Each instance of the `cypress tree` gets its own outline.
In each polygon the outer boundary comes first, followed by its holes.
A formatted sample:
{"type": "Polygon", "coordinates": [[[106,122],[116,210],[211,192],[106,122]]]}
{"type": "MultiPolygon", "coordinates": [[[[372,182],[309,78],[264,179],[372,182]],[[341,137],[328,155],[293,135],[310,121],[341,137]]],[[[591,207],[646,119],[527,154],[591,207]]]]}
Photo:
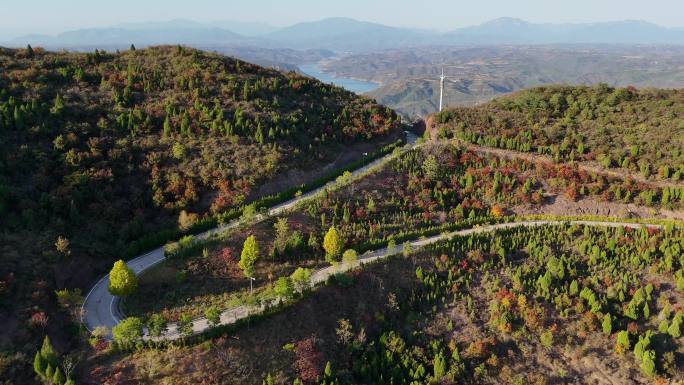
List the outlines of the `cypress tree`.
{"type": "Polygon", "coordinates": [[[43,376],[45,375],[45,371],[47,367],[47,363],[41,354],[40,351],[37,351],[34,358],[34,370],[38,375],[43,376]]]}
{"type": "Polygon", "coordinates": [[[64,384],[66,380],[64,375],[60,369],[59,367],[56,367],[54,374],[52,378],[52,381],[54,385],[64,385],[64,384]]]}
{"type": "Polygon", "coordinates": [[[255,139],[259,144],[263,144],[264,142],[264,137],[262,128],[260,122],[257,126],[256,132],[255,135],[255,139]]]}
{"type": "Polygon", "coordinates": [[[57,358],[57,354],[55,353],[50,341],[49,336],[46,335],[43,341],[40,353],[43,358],[46,362],[46,363],[50,364],[54,367],[58,365],[57,358]]]}
{"type": "Polygon", "coordinates": [[[170,137],[172,132],[172,130],[170,120],[168,115],[167,115],[164,121],[163,126],[163,136],[166,137],[170,137]]]}
{"type": "Polygon", "coordinates": [[[45,377],[48,379],[52,379],[54,375],[54,371],[55,373],[53,366],[49,363],[48,362],[45,372],[45,377]]]}

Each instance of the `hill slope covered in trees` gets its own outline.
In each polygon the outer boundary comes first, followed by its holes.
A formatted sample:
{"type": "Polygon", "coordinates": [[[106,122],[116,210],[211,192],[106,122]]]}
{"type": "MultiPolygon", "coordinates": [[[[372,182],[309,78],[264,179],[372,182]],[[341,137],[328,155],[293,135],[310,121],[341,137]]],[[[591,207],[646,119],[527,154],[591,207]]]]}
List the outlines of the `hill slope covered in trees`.
{"type": "Polygon", "coordinates": [[[684,177],[684,92],[680,90],[667,90],[624,88],[610,88],[604,84],[593,87],[556,86],[535,88],[497,99],[485,104],[470,108],[465,107],[446,110],[432,117],[438,134],[443,137],[456,137],[475,144],[527,152],[532,151],[552,156],[556,161],[597,161],[604,169],[619,168],[624,172],[639,175],[647,179],[659,179],[677,183],[684,177]]]}
{"type": "Polygon", "coordinates": [[[68,287],[86,287],[98,273],[111,266],[112,261],[143,250],[201,224],[239,213],[245,204],[284,186],[294,188],[322,175],[360,151],[368,152],[397,138],[399,121],[393,112],[371,100],[297,74],[265,69],[235,59],[178,46],[112,53],[52,53],[37,49],[15,50],[0,48],[0,254],[0,323],[4,329],[0,350],[12,350],[17,343],[53,333],[64,317],[53,311],[53,290],[68,287]],[[271,182],[280,184],[268,190],[271,182]]]}

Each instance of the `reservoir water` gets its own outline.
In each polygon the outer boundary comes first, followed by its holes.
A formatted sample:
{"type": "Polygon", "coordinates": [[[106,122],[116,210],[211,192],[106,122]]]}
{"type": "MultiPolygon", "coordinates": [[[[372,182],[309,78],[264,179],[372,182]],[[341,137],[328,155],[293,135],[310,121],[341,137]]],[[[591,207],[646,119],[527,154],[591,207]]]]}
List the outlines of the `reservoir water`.
{"type": "Polygon", "coordinates": [[[379,87],[379,85],[375,83],[352,79],[347,78],[337,77],[330,73],[325,73],[321,72],[320,65],[316,63],[312,64],[307,64],[299,65],[300,70],[307,75],[316,78],[325,83],[331,83],[337,86],[341,87],[358,94],[362,94],[373,90],[379,87]]]}

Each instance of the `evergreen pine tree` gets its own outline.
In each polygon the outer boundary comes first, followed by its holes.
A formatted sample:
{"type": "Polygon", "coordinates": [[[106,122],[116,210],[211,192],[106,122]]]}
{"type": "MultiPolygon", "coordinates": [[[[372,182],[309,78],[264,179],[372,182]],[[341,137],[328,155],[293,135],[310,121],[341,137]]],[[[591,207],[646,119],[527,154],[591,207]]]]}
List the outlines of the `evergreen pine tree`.
{"type": "Polygon", "coordinates": [[[328,361],[324,369],[324,378],[329,379],[331,379],[333,375],[332,370],[332,366],[330,362],[331,361],[328,361]]]}
{"type": "Polygon", "coordinates": [[[14,125],[17,130],[19,130],[23,129],[24,125],[23,113],[19,107],[20,106],[15,106],[14,108],[13,115],[14,125]]]}
{"type": "Polygon", "coordinates": [[[60,113],[63,110],[64,106],[63,100],[59,94],[58,93],[54,100],[53,105],[53,106],[50,110],[51,113],[56,115],[60,113]]]}
{"type": "Polygon", "coordinates": [[[181,122],[180,132],[181,134],[182,135],[190,137],[191,136],[190,127],[190,121],[189,117],[186,112],[185,114],[184,112],[181,122]]]}
{"type": "Polygon", "coordinates": [[[607,313],[604,317],[602,323],[602,327],[604,334],[609,335],[612,333],[612,319],[610,313],[607,313]]]}
{"type": "Polygon", "coordinates": [[[311,232],[309,235],[308,241],[307,244],[309,248],[313,251],[318,251],[320,246],[319,246],[317,237],[316,237],[315,233],[311,232]]]}

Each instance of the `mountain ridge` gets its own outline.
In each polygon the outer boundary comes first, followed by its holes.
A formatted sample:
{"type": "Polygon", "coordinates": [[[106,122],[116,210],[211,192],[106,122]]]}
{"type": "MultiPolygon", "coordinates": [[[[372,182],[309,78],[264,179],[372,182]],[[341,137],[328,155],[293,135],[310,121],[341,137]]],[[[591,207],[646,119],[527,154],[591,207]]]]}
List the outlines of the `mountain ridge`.
{"type": "Polygon", "coordinates": [[[495,19],[476,25],[459,28],[443,33],[427,30],[391,26],[378,23],[347,18],[336,17],[298,23],[281,28],[255,23],[224,21],[205,23],[182,19],[158,22],[136,23],[126,23],[104,28],[89,28],[66,31],[56,35],[27,35],[12,39],[4,44],[17,47],[28,44],[44,46],[51,48],[69,48],[88,47],[100,45],[127,46],[132,43],[143,46],[165,44],[252,46],[267,48],[315,49],[329,49],[340,52],[357,52],[416,46],[443,45],[451,46],[466,45],[543,44],[633,44],[684,45],[684,28],[671,28],[641,20],[626,20],[586,23],[536,23],[517,18],[507,17],[495,19]]]}

